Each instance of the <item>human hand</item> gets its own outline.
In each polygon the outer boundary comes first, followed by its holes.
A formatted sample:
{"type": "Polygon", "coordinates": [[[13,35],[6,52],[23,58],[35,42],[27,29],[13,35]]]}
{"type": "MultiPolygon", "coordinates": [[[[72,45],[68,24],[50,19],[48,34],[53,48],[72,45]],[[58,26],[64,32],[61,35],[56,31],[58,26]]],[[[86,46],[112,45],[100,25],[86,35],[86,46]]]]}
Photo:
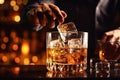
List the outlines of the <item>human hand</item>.
{"type": "Polygon", "coordinates": [[[67,16],[67,14],[63,11],[59,9],[60,8],[55,5],[51,3],[44,3],[37,6],[35,6],[30,10],[28,12],[27,17],[30,22],[33,26],[38,25],[43,26],[41,27],[46,27],[46,26],[50,28],[54,28],[56,24],[55,25],[56,21],[58,23],[63,23],[65,19],[67,16]]]}
{"type": "Polygon", "coordinates": [[[104,43],[109,41],[112,45],[113,44],[117,42],[115,41],[120,41],[120,29],[114,29],[116,30],[109,31],[105,33],[102,39],[102,43],[103,41],[104,43]]]}
{"type": "Polygon", "coordinates": [[[120,29],[116,29],[105,33],[101,41],[102,41],[102,48],[104,53],[104,57],[109,60],[112,59],[119,59],[120,57],[120,29]]]}

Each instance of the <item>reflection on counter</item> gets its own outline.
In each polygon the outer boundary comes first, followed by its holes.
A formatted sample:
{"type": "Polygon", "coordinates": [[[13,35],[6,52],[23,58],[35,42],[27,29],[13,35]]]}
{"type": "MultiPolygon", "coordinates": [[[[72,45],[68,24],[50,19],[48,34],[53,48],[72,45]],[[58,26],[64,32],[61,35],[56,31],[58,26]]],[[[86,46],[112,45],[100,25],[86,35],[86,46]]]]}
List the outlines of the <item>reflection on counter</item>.
{"type": "Polygon", "coordinates": [[[44,33],[40,34],[39,34],[36,32],[31,31],[27,30],[22,31],[18,30],[10,30],[8,31],[4,29],[1,29],[0,32],[0,64],[5,65],[15,64],[16,66],[16,64],[23,65],[34,65],[45,64],[46,60],[45,45],[45,41],[42,36],[43,34],[44,36],[44,33]]]}
{"type": "Polygon", "coordinates": [[[86,71],[78,72],[52,72],[48,71],[47,73],[46,71],[46,77],[51,78],[75,78],[73,77],[78,78],[78,77],[81,78],[79,77],[85,78],[89,77],[87,76],[87,72],[86,71]]]}
{"type": "Polygon", "coordinates": [[[83,78],[109,78],[107,79],[112,78],[119,78],[120,76],[120,67],[120,63],[119,66],[116,67],[119,67],[119,68],[114,69],[110,70],[110,72],[111,73],[107,74],[103,72],[99,73],[101,74],[96,73],[95,69],[90,70],[90,74],[89,71],[73,72],[55,72],[49,71],[47,70],[45,65],[1,65],[0,72],[0,79],[5,78],[3,79],[10,78],[14,78],[18,79],[31,78],[29,79],[33,78],[31,79],[35,78],[33,79],[48,78],[80,78],[78,79],[83,78]]]}

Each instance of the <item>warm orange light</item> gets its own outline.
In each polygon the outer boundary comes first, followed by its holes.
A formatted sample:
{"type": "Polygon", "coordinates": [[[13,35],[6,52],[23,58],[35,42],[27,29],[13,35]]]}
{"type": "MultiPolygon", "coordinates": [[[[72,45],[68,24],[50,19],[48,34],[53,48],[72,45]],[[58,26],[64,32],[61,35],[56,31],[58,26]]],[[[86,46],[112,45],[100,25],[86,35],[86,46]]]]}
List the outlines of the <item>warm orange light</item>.
{"type": "Polygon", "coordinates": [[[30,63],[30,65],[35,65],[35,63],[30,63]]]}
{"type": "Polygon", "coordinates": [[[17,0],[17,4],[20,4],[18,5],[22,4],[22,0],[17,0]]]}
{"type": "Polygon", "coordinates": [[[21,51],[23,55],[28,55],[30,49],[29,46],[28,42],[25,42],[22,44],[21,51]]]}
{"type": "Polygon", "coordinates": [[[16,22],[20,22],[20,16],[18,15],[17,14],[14,18],[15,23],[16,22]]]}
{"type": "Polygon", "coordinates": [[[10,36],[11,38],[15,38],[16,36],[16,32],[15,31],[11,31],[10,36]]]}
{"type": "Polygon", "coordinates": [[[99,56],[100,60],[105,60],[103,51],[101,49],[99,52],[99,56]]]}
{"type": "Polygon", "coordinates": [[[20,6],[17,5],[13,6],[13,10],[16,11],[20,10],[19,9],[19,7],[20,6]]]}
{"type": "Polygon", "coordinates": [[[10,2],[11,7],[12,6],[15,6],[16,5],[16,1],[12,0],[10,2]]]}
{"type": "Polygon", "coordinates": [[[2,60],[3,62],[7,62],[8,60],[7,56],[2,56],[2,60]]]}
{"type": "Polygon", "coordinates": [[[12,49],[16,51],[18,50],[18,45],[17,44],[13,44],[12,49]]]}
{"type": "Polygon", "coordinates": [[[0,0],[0,4],[4,4],[5,0],[0,0]]]}
{"type": "Polygon", "coordinates": [[[19,37],[16,37],[14,40],[15,43],[18,43],[19,41],[19,37]]]}
{"type": "Polygon", "coordinates": [[[3,40],[3,42],[7,43],[9,41],[8,37],[4,37],[3,40]]]}
{"type": "Polygon", "coordinates": [[[18,57],[15,58],[15,63],[20,63],[20,58],[18,57]]]}
{"type": "Polygon", "coordinates": [[[32,62],[37,62],[38,61],[38,57],[37,56],[33,56],[32,58],[32,62]]]}
{"type": "Polygon", "coordinates": [[[29,65],[30,63],[30,62],[29,58],[24,58],[23,64],[25,65],[29,65]]]}
{"type": "Polygon", "coordinates": [[[20,71],[20,67],[16,67],[12,69],[12,70],[15,75],[18,75],[20,71]]]}
{"type": "Polygon", "coordinates": [[[23,0],[23,4],[26,5],[28,2],[28,0],[23,0]]]}
{"type": "Polygon", "coordinates": [[[11,52],[10,55],[11,58],[15,58],[16,57],[16,53],[15,52],[11,52]]]}
{"type": "Polygon", "coordinates": [[[19,67],[15,67],[14,70],[18,72],[19,70],[20,72],[20,68],[19,67]]]}
{"type": "Polygon", "coordinates": [[[1,49],[5,50],[6,48],[6,44],[2,43],[4,44],[1,44],[1,49]]]}

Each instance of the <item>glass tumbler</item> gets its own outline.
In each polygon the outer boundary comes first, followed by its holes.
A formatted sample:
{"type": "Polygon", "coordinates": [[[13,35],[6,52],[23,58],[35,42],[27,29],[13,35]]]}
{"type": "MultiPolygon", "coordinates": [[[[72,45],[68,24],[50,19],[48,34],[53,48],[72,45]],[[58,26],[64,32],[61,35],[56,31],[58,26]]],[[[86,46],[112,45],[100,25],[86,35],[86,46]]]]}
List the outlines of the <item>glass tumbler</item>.
{"type": "Polygon", "coordinates": [[[76,35],[76,32],[70,31],[68,31],[65,33],[62,34],[66,34],[65,41],[62,39],[60,33],[58,31],[54,31],[52,32],[47,32],[46,37],[46,56],[47,54],[46,62],[46,66],[48,70],[48,71],[59,72],[78,72],[85,71],[87,68],[87,58],[88,42],[88,33],[86,32],[78,31],[76,35]],[[74,33],[74,37],[73,35],[74,33]]]}
{"type": "Polygon", "coordinates": [[[97,77],[110,77],[110,63],[109,62],[101,61],[100,62],[96,62],[95,66],[96,76],[97,77]]]}

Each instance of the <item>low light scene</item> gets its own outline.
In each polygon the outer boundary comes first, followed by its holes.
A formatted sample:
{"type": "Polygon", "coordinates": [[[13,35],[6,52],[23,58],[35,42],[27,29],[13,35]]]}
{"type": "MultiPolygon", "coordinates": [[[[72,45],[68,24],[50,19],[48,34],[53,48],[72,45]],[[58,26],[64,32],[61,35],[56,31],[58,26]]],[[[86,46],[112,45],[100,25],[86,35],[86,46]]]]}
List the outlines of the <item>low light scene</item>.
{"type": "Polygon", "coordinates": [[[112,78],[119,79],[120,75],[120,0],[0,0],[0,80],[9,79],[9,78],[14,79],[39,79],[43,78],[48,79],[54,78],[57,79],[85,79],[96,78],[108,79],[112,78]]]}

